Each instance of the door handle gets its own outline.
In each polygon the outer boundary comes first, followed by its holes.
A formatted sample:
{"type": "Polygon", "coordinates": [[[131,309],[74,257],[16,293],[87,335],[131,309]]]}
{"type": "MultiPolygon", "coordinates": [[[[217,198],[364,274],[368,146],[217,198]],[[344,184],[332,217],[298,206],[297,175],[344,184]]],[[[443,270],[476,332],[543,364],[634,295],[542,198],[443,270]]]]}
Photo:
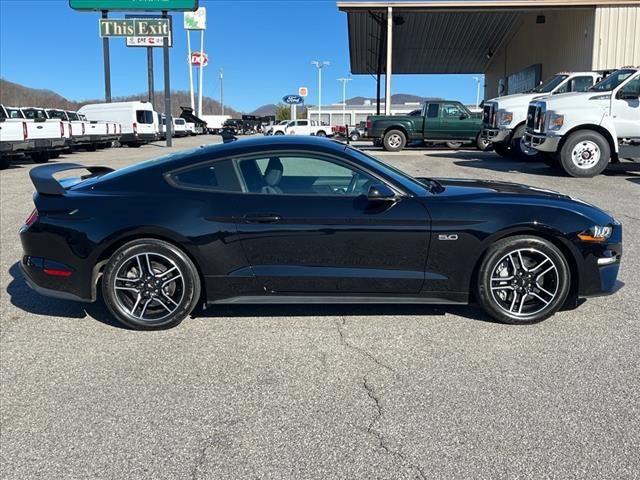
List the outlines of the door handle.
{"type": "Polygon", "coordinates": [[[246,214],[244,217],[245,220],[250,223],[274,223],[280,221],[282,217],[280,215],[268,213],[266,214],[253,213],[255,214],[246,214]]]}

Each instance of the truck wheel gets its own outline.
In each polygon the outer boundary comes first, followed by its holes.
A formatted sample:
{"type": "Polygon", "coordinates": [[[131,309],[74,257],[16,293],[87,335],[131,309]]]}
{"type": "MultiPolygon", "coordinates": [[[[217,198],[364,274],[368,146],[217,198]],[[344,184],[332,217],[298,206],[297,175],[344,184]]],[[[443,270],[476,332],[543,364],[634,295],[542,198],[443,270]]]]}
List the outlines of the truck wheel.
{"type": "Polygon", "coordinates": [[[389,130],[384,136],[383,141],[383,145],[386,150],[392,152],[401,151],[405,147],[406,143],[406,136],[402,131],[398,130],[389,130]]]}
{"type": "Polygon", "coordinates": [[[357,131],[352,133],[351,133],[349,138],[350,138],[351,141],[358,141],[360,139],[360,135],[357,131]]]}
{"type": "Polygon", "coordinates": [[[528,160],[537,160],[540,156],[538,151],[532,148],[527,147],[524,143],[525,125],[521,125],[515,130],[511,140],[511,148],[515,155],[521,159],[528,160]]]}
{"type": "Polygon", "coordinates": [[[273,134],[276,135],[284,135],[284,132],[282,131],[277,131],[273,134]]]}
{"type": "Polygon", "coordinates": [[[31,157],[35,164],[36,163],[45,163],[49,160],[50,156],[49,152],[36,152],[31,154],[31,157]]]}
{"type": "Polygon", "coordinates": [[[1,170],[9,168],[10,164],[10,158],[8,157],[0,157],[0,170],[1,170]]]}
{"type": "Polygon", "coordinates": [[[510,146],[505,144],[499,143],[498,144],[494,144],[494,151],[499,155],[502,157],[507,158],[512,158],[514,154],[510,146]]]}
{"type": "Polygon", "coordinates": [[[461,148],[462,144],[462,142],[458,142],[450,141],[445,143],[448,148],[455,150],[461,148]]]}
{"type": "Polygon", "coordinates": [[[326,132],[322,130],[321,130],[316,133],[316,136],[321,137],[326,137],[326,132]]]}
{"type": "Polygon", "coordinates": [[[560,152],[560,163],[565,172],[574,177],[585,178],[593,177],[604,171],[608,164],[610,159],[610,147],[606,139],[600,134],[594,131],[586,130],[573,132],[564,144],[560,152]]]}
{"type": "Polygon", "coordinates": [[[476,147],[477,147],[479,151],[487,151],[491,149],[492,145],[486,138],[482,137],[479,133],[476,139],[476,147]]]}

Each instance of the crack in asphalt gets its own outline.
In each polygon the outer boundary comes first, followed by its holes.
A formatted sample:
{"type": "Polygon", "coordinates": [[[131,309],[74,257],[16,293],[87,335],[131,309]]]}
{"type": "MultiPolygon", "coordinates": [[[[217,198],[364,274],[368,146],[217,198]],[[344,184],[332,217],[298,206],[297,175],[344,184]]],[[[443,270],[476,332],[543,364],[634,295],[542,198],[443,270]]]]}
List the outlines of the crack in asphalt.
{"type": "MultiPolygon", "coordinates": [[[[380,448],[387,454],[395,458],[417,473],[416,479],[426,479],[427,477],[422,468],[418,465],[413,463],[401,452],[392,448],[386,440],[382,432],[374,427],[382,420],[384,412],[380,398],[378,393],[368,377],[369,371],[363,377],[362,384],[368,397],[373,403],[376,411],[367,428],[367,433],[376,439],[380,448]]],[[[348,342],[342,328],[346,325],[346,320],[343,316],[340,322],[335,322],[339,336],[340,342],[345,347],[356,351],[371,361],[378,366],[395,374],[397,373],[392,367],[386,364],[367,351],[359,347],[348,342]]]]}

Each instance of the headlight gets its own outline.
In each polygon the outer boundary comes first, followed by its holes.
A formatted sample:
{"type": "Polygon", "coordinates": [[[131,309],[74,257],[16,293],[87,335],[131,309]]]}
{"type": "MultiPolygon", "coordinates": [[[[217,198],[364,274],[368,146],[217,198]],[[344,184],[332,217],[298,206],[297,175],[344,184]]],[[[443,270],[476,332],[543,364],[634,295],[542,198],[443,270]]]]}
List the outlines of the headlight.
{"type": "Polygon", "coordinates": [[[578,238],[583,241],[588,242],[596,243],[600,243],[604,242],[609,239],[612,233],[612,226],[608,225],[604,226],[599,226],[597,225],[585,231],[578,234],[578,238]]]}
{"type": "Polygon", "coordinates": [[[553,112],[548,112],[546,122],[547,126],[547,130],[551,131],[555,131],[559,130],[563,127],[564,123],[564,115],[559,115],[553,112]]]}
{"type": "Polygon", "coordinates": [[[499,126],[504,126],[508,125],[512,122],[513,118],[513,114],[514,113],[510,112],[500,111],[502,112],[498,112],[498,122],[499,126]]]}

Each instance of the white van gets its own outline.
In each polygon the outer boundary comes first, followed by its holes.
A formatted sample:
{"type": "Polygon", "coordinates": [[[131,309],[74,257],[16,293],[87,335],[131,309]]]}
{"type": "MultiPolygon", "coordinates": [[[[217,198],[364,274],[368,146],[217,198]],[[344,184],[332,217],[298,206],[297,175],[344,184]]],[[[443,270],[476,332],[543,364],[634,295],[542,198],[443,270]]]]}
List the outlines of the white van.
{"type": "Polygon", "coordinates": [[[121,124],[122,133],[120,139],[120,143],[132,147],[136,147],[148,143],[157,139],[156,125],[155,124],[156,120],[152,104],[145,101],[134,101],[130,102],[122,102],[91,104],[85,105],[78,110],[78,113],[83,114],[91,121],[113,121],[121,124]]]}
{"type": "Polygon", "coordinates": [[[174,117],[173,119],[174,131],[174,137],[182,137],[190,135],[190,132],[187,126],[186,120],[182,118],[178,118],[174,117]]]}

